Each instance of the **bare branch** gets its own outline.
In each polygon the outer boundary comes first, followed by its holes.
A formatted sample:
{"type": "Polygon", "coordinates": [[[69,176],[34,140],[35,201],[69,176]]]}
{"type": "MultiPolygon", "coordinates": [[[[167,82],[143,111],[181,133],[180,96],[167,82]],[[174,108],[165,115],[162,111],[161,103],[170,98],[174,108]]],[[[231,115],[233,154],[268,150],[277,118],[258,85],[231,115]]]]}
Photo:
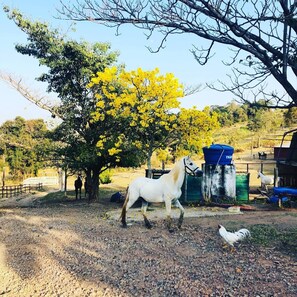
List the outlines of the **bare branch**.
{"type": "Polygon", "coordinates": [[[187,96],[195,94],[202,91],[202,90],[206,88],[206,86],[201,85],[203,84],[199,84],[197,85],[189,85],[191,86],[184,85],[184,96],[187,96]]]}
{"type": "Polygon", "coordinates": [[[190,50],[190,51],[194,56],[196,60],[197,60],[200,65],[205,65],[208,61],[210,58],[214,56],[214,54],[211,54],[211,51],[214,44],[214,42],[213,40],[208,48],[209,49],[199,49],[193,45],[194,49],[195,50],[190,50]]]}
{"type": "Polygon", "coordinates": [[[50,112],[54,117],[63,118],[60,112],[59,111],[59,105],[55,104],[53,104],[51,100],[48,97],[37,94],[39,93],[31,90],[23,83],[21,78],[18,78],[10,74],[6,73],[0,71],[0,79],[6,83],[11,87],[17,91],[24,97],[29,101],[39,107],[50,112]]]}
{"type": "MultiPolygon", "coordinates": [[[[191,51],[195,58],[201,65],[205,65],[214,54],[214,44],[221,44],[226,45],[236,53],[230,62],[224,65],[240,68],[247,68],[249,74],[244,82],[237,84],[249,93],[252,87],[261,84],[255,82],[255,77],[259,78],[259,82],[272,76],[283,88],[290,98],[290,104],[297,105],[297,90],[296,86],[297,68],[297,5],[295,0],[251,0],[247,1],[237,0],[144,0],[129,1],[125,0],[77,0],[66,5],[64,1],[60,0],[61,4],[60,15],[64,18],[79,21],[93,21],[106,26],[119,28],[122,24],[131,24],[148,32],[147,37],[150,38],[155,31],[162,33],[164,37],[155,51],[151,52],[157,52],[163,48],[169,35],[187,33],[210,41],[210,45],[207,50],[194,45],[191,51]],[[246,61],[243,63],[237,64],[238,60],[246,61]],[[251,57],[250,61],[245,60],[247,56],[251,57]],[[265,76],[260,75],[265,72],[265,76]]],[[[273,91],[269,97],[275,97],[275,103],[279,104],[284,101],[276,98],[273,91]]],[[[229,87],[230,91],[235,90],[236,85],[229,87]]],[[[241,71],[241,78],[245,72],[241,71]]]]}

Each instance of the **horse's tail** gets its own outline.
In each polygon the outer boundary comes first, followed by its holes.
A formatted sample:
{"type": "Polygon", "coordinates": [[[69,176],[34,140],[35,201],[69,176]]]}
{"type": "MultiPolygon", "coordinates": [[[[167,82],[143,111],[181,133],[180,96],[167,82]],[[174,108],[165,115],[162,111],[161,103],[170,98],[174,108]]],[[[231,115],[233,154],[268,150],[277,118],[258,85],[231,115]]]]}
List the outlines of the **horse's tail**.
{"type": "Polygon", "coordinates": [[[127,187],[126,191],[125,200],[123,205],[121,214],[120,218],[122,221],[123,222],[127,221],[126,220],[126,207],[129,200],[129,187],[127,187]]]}

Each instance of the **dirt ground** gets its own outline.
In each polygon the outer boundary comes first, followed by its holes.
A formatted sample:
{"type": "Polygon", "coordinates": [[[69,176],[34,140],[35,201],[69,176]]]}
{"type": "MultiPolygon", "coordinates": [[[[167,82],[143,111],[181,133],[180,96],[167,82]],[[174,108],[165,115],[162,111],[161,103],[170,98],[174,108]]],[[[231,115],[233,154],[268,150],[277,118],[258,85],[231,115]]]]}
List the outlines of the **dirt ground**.
{"type": "MultiPolygon", "coordinates": [[[[221,224],[232,231],[241,228],[250,228],[253,237],[253,226],[273,227],[280,232],[293,232],[297,226],[297,212],[293,210],[250,211],[239,214],[232,214],[223,209],[200,207],[187,207],[183,228],[169,234],[164,221],[164,208],[151,207],[148,215],[153,224],[153,229],[145,229],[139,210],[135,208],[128,212],[129,225],[127,229],[121,228],[118,218],[121,205],[107,200],[89,204],[85,200],[46,204],[38,202],[42,194],[35,194],[33,200],[28,197],[0,204],[0,296],[10,297],[45,296],[121,296],[125,297],[138,296],[297,296],[297,250],[286,242],[278,241],[259,244],[250,239],[237,244],[234,252],[228,248],[224,248],[216,225],[221,224]]],[[[173,211],[174,218],[179,214],[173,211]]]]}

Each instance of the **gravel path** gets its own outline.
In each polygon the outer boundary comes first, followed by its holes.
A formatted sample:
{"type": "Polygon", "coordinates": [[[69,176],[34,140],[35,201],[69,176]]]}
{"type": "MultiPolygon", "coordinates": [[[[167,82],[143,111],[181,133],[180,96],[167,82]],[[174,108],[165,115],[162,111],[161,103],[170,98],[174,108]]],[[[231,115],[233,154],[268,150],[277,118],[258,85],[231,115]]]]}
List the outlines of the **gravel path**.
{"type": "Polygon", "coordinates": [[[126,229],[121,228],[118,221],[113,219],[105,206],[96,203],[89,205],[79,202],[32,208],[0,208],[0,296],[10,297],[45,296],[105,296],[109,297],[124,296],[161,296],[297,296],[297,255],[279,246],[258,246],[249,241],[242,242],[233,253],[223,247],[217,231],[218,223],[228,226],[243,227],[249,228],[252,224],[271,224],[291,228],[297,227],[297,214],[290,212],[247,212],[242,215],[230,216],[217,215],[213,217],[186,218],[182,229],[171,233],[167,232],[163,219],[155,219],[151,230],[144,228],[143,223],[136,220],[126,229]]]}

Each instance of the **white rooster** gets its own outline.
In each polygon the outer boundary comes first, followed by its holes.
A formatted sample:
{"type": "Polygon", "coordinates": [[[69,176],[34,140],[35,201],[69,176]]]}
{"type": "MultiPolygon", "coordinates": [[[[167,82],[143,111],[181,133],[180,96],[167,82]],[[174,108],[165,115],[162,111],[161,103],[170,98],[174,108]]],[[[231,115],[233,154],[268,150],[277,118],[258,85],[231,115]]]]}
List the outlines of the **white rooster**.
{"type": "Polygon", "coordinates": [[[251,235],[249,230],[247,229],[241,229],[236,232],[230,232],[225,229],[226,228],[221,225],[218,225],[219,231],[220,236],[232,247],[234,247],[234,243],[238,241],[240,241],[250,236],[251,235]]]}

